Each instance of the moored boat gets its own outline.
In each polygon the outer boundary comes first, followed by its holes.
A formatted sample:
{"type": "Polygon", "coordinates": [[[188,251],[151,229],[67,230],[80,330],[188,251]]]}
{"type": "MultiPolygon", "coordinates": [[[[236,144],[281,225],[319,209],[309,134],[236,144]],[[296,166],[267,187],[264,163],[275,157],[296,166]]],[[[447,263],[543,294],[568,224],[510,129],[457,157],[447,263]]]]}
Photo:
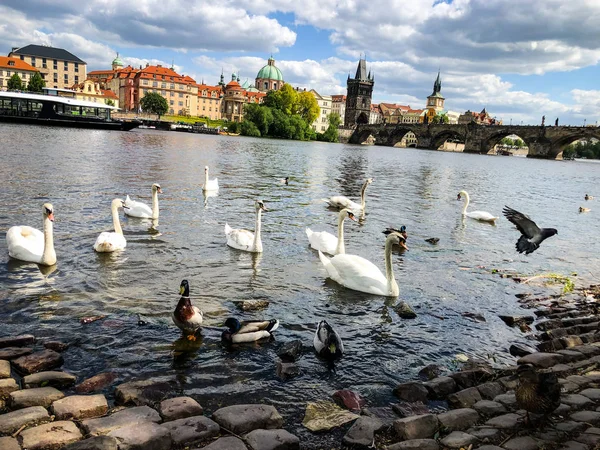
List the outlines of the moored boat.
{"type": "Polygon", "coordinates": [[[110,113],[118,108],[109,105],[79,100],[67,97],[7,91],[9,92],[0,92],[0,122],[83,128],[115,130],[128,131],[139,126],[142,122],[136,121],[124,121],[112,119],[110,113]]]}

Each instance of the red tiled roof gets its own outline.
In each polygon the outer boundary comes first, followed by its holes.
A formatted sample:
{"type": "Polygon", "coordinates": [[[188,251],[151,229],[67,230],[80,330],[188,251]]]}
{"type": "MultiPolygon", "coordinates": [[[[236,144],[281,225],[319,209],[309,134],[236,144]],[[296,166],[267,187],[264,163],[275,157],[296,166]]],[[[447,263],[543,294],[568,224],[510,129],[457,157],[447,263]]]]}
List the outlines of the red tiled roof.
{"type": "Polygon", "coordinates": [[[19,58],[0,56],[0,67],[11,70],[21,70],[37,72],[39,70],[19,58]]]}

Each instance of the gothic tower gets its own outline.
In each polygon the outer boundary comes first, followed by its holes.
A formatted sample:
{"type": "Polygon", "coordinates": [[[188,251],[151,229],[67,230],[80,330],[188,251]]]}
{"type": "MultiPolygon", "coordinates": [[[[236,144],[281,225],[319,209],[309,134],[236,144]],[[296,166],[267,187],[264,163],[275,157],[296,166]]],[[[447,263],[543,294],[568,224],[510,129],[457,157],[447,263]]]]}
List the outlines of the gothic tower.
{"type": "Polygon", "coordinates": [[[364,124],[368,123],[370,114],[372,93],[374,84],[374,78],[369,71],[367,75],[366,64],[366,59],[360,58],[356,72],[355,79],[348,76],[347,83],[347,94],[344,125],[347,129],[353,127],[357,124],[364,124]]]}
{"type": "Polygon", "coordinates": [[[427,104],[426,106],[427,112],[426,116],[429,124],[436,115],[440,112],[444,110],[444,104],[445,98],[441,94],[441,82],[440,73],[438,70],[438,74],[433,87],[433,91],[431,95],[427,97],[427,104]]]}

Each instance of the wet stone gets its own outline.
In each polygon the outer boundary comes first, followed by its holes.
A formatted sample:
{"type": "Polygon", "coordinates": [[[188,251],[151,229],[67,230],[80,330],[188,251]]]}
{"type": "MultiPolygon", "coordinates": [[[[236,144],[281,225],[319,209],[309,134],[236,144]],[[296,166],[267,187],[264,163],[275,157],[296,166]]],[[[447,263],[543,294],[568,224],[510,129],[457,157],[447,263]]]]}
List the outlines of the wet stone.
{"type": "Polygon", "coordinates": [[[600,389],[590,388],[584,390],[580,392],[580,395],[584,396],[594,401],[596,401],[600,400],[600,389]]]}
{"type": "Polygon", "coordinates": [[[0,449],[5,450],[21,450],[21,446],[18,443],[17,439],[16,439],[12,437],[0,437],[0,449]]]}
{"type": "Polygon", "coordinates": [[[599,442],[600,444],[600,436],[595,434],[583,433],[578,436],[578,437],[574,438],[574,440],[580,443],[591,446],[595,447],[599,442]]]}
{"type": "Polygon", "coordinates": [[[537,350],[531,347],[524,344],[516,343],[518,344],[512,344],[509,349],[509,353],[514,356],[519,357],[525,356],[529,354],[537,352],[537,350]]]}
{"type": "Polygon", "coordinates": [[[108,404],[104,395],[100,394],[94,395],[77,395],[66,397],[60,400],[55,401],[52,405],[52,412],[59,420],[72,419],[82,420],[97,417],[104,415],[108,412],[108,404]]]}
{"type": "Polygon", "coordinates": [[[4,360],[8,360],[10,361],[29,354],[33,353],[33,348],[27,348],[9,347],[7,348],[0,349],[0,359],[4,360]]]}
{"type": "Polygon", "coordinates": [[[387,426],[391,426],[395,420],[398,420],[398,416],[391,407],[369,407],[361,409],[361,414],[365,416],[378,419],[382,422],[387,426]]]}
{"type": "Polygon", "coordinates": [[[236,437],[230,436],[222,437],[205,447],[202,447],[202,450],[248,450],[244,442],[236,437]]]}
{"type": "Polygon", "coordinates": [[[485,424],[492,427],[502,429],[511,429],[516,427],[521,418],[518,414],[509,413],[501,416],[498,416],[487,421],[485,424]]]}
{"type": "Polygon", "coordinates": [[[76,392],[81,393],[88,393],[104,389],[105,387],[110,385],[116,380],[117,376],[114,372],[107,372],[98,374],[87,379],[82,382],[75,387],[76,392]]]}
{"type": "Polygon", "coordinates": [[[39,372],[35,374],[25,376],[23,379],[24,388],[32,388],[49,386],[59,388],[63,388],[71,386],[76,383],[76,377],[73,375],[65,372],[57,371],[47,371],[43,372],[39,372]]]}
{"type": "Polygon", "coordinates": [[[383,428],[384,424],[380,419],[362,416],[355,421],[346,434],[343,439],[343,442],[348,445],[354,445],[368,447],[373,443],[374,439],[375,433],[383,428]]]}
{"type": "Polygon", "coordinates": [[[566,377],[566,380],[574,383],[580,385],[578,386],[584,387],[590,384],[592,381],[589,377],[578,375],[571,375],[566,377]]]}
{"type": "Polygon", "coordinates": [[[158,412],[147,406],[140,406],[126,409],[115,413],[109,416],[95,419],[84,420],[82,423],[83,430],[90,435],[103,435],[122,427],[133,425],[145,422],[160,422],[161,418],[158,412]]]}
{"type": "Polygon", "coordinates": [[[162,417],[165,422],[195,416],[203,415],[203,408],[197,401],[190,397],[175,397],[177,398],[168,399],[161,402],[159,410],[162,417]]]}
{"type": "Polygon", "coordinates": [[[174,397],[177,383],[174,377],[170,376],[163,376],[142,380],[123,383],[116,387],[115,392],[115,402],[120,405],[132,405],[136,406],[149,405],[153,405],[169,397],[174,397]]]}
{"type": "Polygon", "coordinates": [[[40,406],[33,407],[30,407],[0,415],[0,435],[5,434],[12,434],[22,426],[45,422],[50,420],[50,417],[46,409],[40,406]]]}
{"type": "Polygon", "coordinates": [[[429,414],[430,412],[429,407],[422,402],[412,402],[401,402],[392,405],[392,409],[397,415],[403,418],[418,415],[429,414]]]}
{"type": "Polygon", "coordinates": [[[439,450],[439,445],[436,440],[430,439],[416,439],[412,440],[408,440],[388,446],[386,450],[439,450]]]}
{"type": "Polygon", "coordinates": [[[11,373],[10,362],[5,360],[0,360],[0,379],[11,377],[10,376],[11,373]]]}
{"type": "Polygon", "coordinates": [[[579,352],[574,351],[570,350],[560,350],[555,353],[560,354],[564,357],[564,362],[571,362],[578,361],[584,358],[584,355],[583,355],[579,352]]]}
{"type": "Polygon", "coordinates": [[[8,337],[0,338],[0,350],[8,347],[23,347],[29,345],[35,344],[35,336],[28,334],[23,335],[12,337],[8,337]]]}
{"type": "Polygon", "coordinates": [[[563,376],[567,374],[573,370],[569,365],[563,364],[558,364],[549,369],[550,372],[554,373],[558,376],[563,376]]]}
{"type": "Polygon", "coordinates": [[[450,374],[450,377],[454,379],[459,389],[465,389],[470,387],[474,387],[487,381],[493,374],[491,370],[481,367],[473,369],[466,370],[450,374]]]}
{"type": "Polygon", "coordinates": [[[580,411],[572,414],[571,419],[575,421],[582,422],[594,425],[600,425],[600,412],[592,411],[580,411]]]}
{"type": "Polygon", "coordinates": [[[69,421],[56,421],[23,430],[20,435],[20,438],[23,448],[30,450],[42,450],[60,448],[65,445],[81,440],[83,436],[75,424],[69,421]]]}
{"type": "Polygon", "coordinates": [[[522,323],[529,324],[534,323],[532,322],[536,319],[532,316],[528,316],[508,315],[499,315],[498,317],[502,320],[509,326],[514,327],[512,326],[518,325],[522,323]]]}
{"type": "Polygon", "coordinates": [[[583,345],[583,343],[582,339],[578,336],[571,335],[569,336],[561,337],[560,339],[561,343],[565,349],[578,346],[583,345]]]}
{"type": "Polygon", "coordinates": [[[577,351],[583,354],[588,357],[590,357],[595,356],[600,354],[600,348],[596,346],[592,345],[582,345],[570,348],[572,350],[577,351]]]}
{"type": "Polygon", "coordinates": [[[480,441],[487,442],[495,440],[500,434],[499,430],[494,428],[482,426],[483,427],[477,427],[471,428],[466,431],[469,434],[474,436],[480,440],[480,441]]]}
{"type": "Polygon", "coordinates": [[[475,409],[481,415],[490,417],[499,415],[507,412],[506,407],[500,403],[488,400],[481,400],[473,405],[473,409],[475,409]]]}
{"type": "Polygon", "coordinates": [[[50,370],[62,366],[64,361],[62,355],[52,350],[45,350],[15,359],[12,363],[16,370],[23,374],[30,374],[50,370]]]}
{"type": "Polygon", "coordinates": [[[399,398],[408,402],[415,402],[419,401],[424,403],[427,402],[427,398],[428,392],[427,388],[420,382],[406,382],[398,385],[394,390],[394,394],[399,398]]]}
{"type": "Polygon", "coordinates": [[[580,432],[586,429],[588,427],[585,423],[573,421],[567,421],[556,424],[555,429],[562,432],[569,433],[575,433],[580,432]]]}
{"type": "Polygon", "coordinates": [[[292,362],[285,362],[279,360],[276,364],[276,374],[280,379],[285,380],[293,378],[300,375],[300,368],[296,363],[292,362]]]}
{"type": "Polygon", "coordinates": [[[477,450],[505,450],[500,447],[493,445],[485,445],[478,447],[477,450]]]}
{"type": "Polygon", "coordinates": [[[568,441],[562,444],[564,445],[559,449],[562,450],[589,450],[589,446],[573,441],[568,441]]]}
{"type": "Polygon", "coordinates": [[[553,415],[564,416],[570,413],[572,409],[571,406],[561,403],[558,408],[553,411],[553,415]]]}
{"type": "Polygon", "coordinates": [[[168,430],[169,430],[173,443],[177,445],[186,445],[195,442],[215,437],[219,435],[220,429],[219,425],[207,417],[201,416],[196,416],[194,417],[188,417],[179,419],[164,423],[162,426],[168,430]]]}
{"type": "Polygon", "coordinates": [[[442,370],[438,365],[434,364],[430,364],[421,369],[418,374],[421,379],[425,381],[428,380],[432,380],[440,376],[442,372],[442,370]]]}
{"type": "Polygon", "coordinates": [[[448,403],[454,408],[470,408],[476,403],[482,400],[481,396],[478,389],[475,387],[471,387],[473,388],[468,388],[448,396],[448,403]]]}
{"type": "Polygon", "coordinates": [[[19,390],[19,387],[15,379],[11,378],[3,378],[5,379],[0,379],[0,397],[4,397],[11,393],[12,392],[19,390]]]}
{"type": "Polygon", "coordinates": [[[536,440],[529,436],[525,436],[521,437],[517,437],[512,439],[505,443],[503,447],[507,450],[538,450],[538,445],[536,440]]]}
{"type": "Polygon", "coordinates": [[[95,436],[69,445],[64,448],[64,450],[118,450],[118,442],[116,438],[109,436],[95,436]]]}
{"type": "Polygon", "coordinates": [[[594,427],[590,427],[584,432],[591,434],[600,434],[600,428],[594,427]]]}
{"type": "Polygon", "coordinates": [[[69,348],[69,344],[61,342],[62,341],[48,341],[43,344],[44,348],[56,351],[57,352],[63,352],[67,350],[69,348]]]}
{"type": "Polygon", "coordinates": [[[561,384],[561,388],[562,392],[569,393],[575,392],[580,390],[580,386],[576,384],[563,379],[559,379],[559,383],[561,384]]]}
{"type": "Polygon", "coordinates": [[[438,427],[438,418],[432,414],[426,414],[418,416],[413,416],[400,419],[394,422],[394,428],[400,439],[407,440],[428,438],[433,436],[438,427]]]}
{"type": "Polygon", "coordinates": [[[294,340],[284,344],[277,352],[277,356],[283,361],[288,362],[292,362],[298,360],[302,352],[303,346],[301,340],[294,340]]]}
{"type": "Polygon", "coordinates": [[[452,449],[458,449],[477,443],[478,439],[474,436],[464,432],[460,431],[454,431],[439,442],[445,447],[452,449]]]}
{"type": "Polygon", "coordinates": [[[449,395],[457,391],[457,386],[455,381],[450,377],[444,376],[442,377],[438,377],[424,383],[424,385],[428,391],[429,397],[433,399],[445,399],[449,395]]]}
{"type": "Polygon", "coordinates": [[[340,406],[352,411],[357,411],[361,409],[367,402],[357,393],[353,391],[349,390],[340,390],[331,395],[336,403],[340,406]]]}
{"type": "Polygon", "coordinates": [[[503,387],[500,383],[496,382],[487,382],[477,387],[483,399],[489,400],[493,400],[497,396],[503,394],[505,391],[503,387]]]}
{"type": "Polygon", "coordinates": [[[446,412],[438,415],[438,419],[441,425],[445,427],[449,430],[466,430],[475,424],[479,419],[479,414],[473,409],[464,408],[462,409],[458,409],[446,412]]]}
{"type": "Polygon", "coordinates": [[[538,352],[523,357],[518,360],[518,365],[527,364],[532,364],[539,368],[546,368],[551,367],[562,362],[563,356],[558,354],[552,353],[548,353],[538,352]]]}
{"type": "Polygon", "coordinates": [[[215,422],[232,432],[238,434],[243,434],[256,429],[267,429],[280,428],[283,424],[283,418],[273,406],[268,405],[250,404],[244,405],[237,405],[225,407],[218,410],[213,413],[212,417],[215,422]]]}
{"type": "Polygon", "coordinates": [[[28,389],[12,392],[10,395],[10,404],[12,409],[20,409],[35,406],[42,406],[47,408],[55,401],[61,399],[65,396],[62,392],[52,387],[45,387],[43,388],[28,389]]]}
{"type": "Polygon", "coordinates": [[[502,404],[508,408],[510,409],[516,407],[517,402],[516,401],[516,397],[514,393],[515,392],[512,393],[502,394],[494,398],[494,401],[502,404]]]}
{"type": "Polygon", "coordinates": [[[169,430],[160,425],[150,422],[137,423],[139,424],[129,425],[112,431],[109,435],[117,439],[119,450],[169,450],[171,447],[171,438],[169,430]]]}
{"type": "Polygon", "coordinates": [[[258,429],[246,434],[245,439],[249,447],[253,450],[300,450],[300,443],[299,438],[285,430],[281,429],[268,430],[258,429]]]}
{"type": "Polygon", "coordinates": [[[583,395],[577,394],[570,394],[566,395],[563,395],[561,398],[562,403],[571,406],[576,409],[581,409],[593,406],[593,401],[587,397],[583,395]]]}

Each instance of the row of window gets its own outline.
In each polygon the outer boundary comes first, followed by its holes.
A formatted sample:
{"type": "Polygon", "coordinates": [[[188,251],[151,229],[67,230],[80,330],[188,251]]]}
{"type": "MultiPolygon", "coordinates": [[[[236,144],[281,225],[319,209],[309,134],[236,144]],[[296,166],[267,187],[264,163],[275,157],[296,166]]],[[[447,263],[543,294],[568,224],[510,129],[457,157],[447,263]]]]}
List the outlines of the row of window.
{"type": "MultiPolygon", "coordinates": [[[[31,59],[31,63],[30,61],[31,66],[36,67],[37,61],[36,62],[36,57],[32,56],[31,59]]],[[[47,68],[47,59],[45,58],[41,58],[42,60],[42,65],[41,67],[45,69],[47,68]]],[[[58,70],[58,60],[54,59],[53,62],[53,68],[54,70],[58,70]]],[[[79,65],[76,61],[74,64],[74,72],[78,73],[79,71],[79,65]]],[[[68,71],[68,63],[67,61],[63,61],[63,70],[68,71]]],[[[20,59],[24,61],[24,55],[20,55],[20,59]]]]}
{"type": "MultiPolygon", "coordinates": [[[[15,71],[16,74],[19,75],[22,80],[26,79],[27,73],[24,72],[19,74],[19,73],[15,71]]],[[[6,71],[6,75],[9,79],[13,74],[13,72],[12,72],[8,70],[6,71]]],[[[2,71],[0,69],[0,76],[2,75],[2,71]]]]}

